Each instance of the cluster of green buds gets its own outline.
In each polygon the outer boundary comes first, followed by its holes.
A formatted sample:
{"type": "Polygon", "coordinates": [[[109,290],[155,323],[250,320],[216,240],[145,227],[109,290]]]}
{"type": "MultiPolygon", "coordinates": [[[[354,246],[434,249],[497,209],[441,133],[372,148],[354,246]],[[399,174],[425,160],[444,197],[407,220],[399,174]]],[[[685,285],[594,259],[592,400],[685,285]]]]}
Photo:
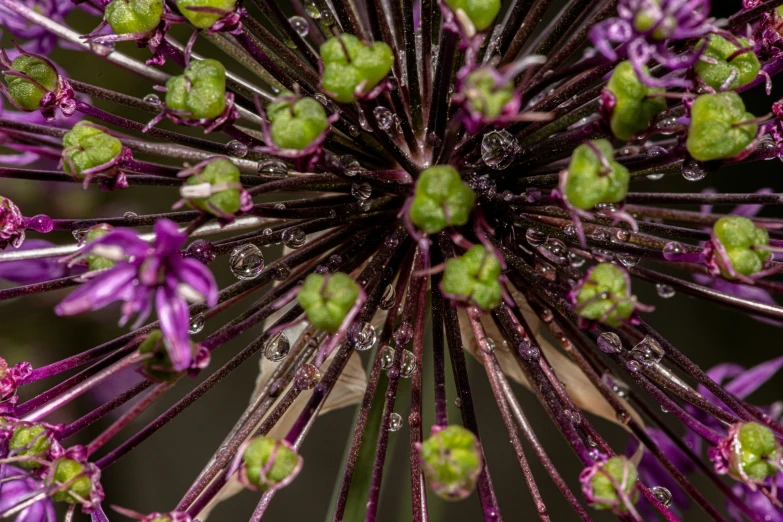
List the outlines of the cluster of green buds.
{"type": "Polygon", "coordinates": [[[215,29],[217,24],[234,13],[237,8],[237,0],[177,0],[176,5],[182,15],[195,27],[199,29],[215,29]]]}
{"type": "Polygon", "coordinates": [[[298,96],[291,92],[284,92],[279,99],[267,107],[266,114],[269,121],[269,141],[280,149],[296,151],[302,151],[319,146],[322,142],[329,127],[330,121],[323,105],[313,98],[298,96]]]}
{"type": "MultiPolygon", "coordinates": [[[[178,379],[183,373],[176,370],[170,356],[171,350],[166,349],[166,341],[161,331],[157,329],[147,334],[138,348],[138,353],[145,357],[143,361],[143,373],[155,381],[172,382],[178,379]]],[[[208,366],[210,359],[209,351],[197,343],[191,342],[192,357],[190,366],[186,371],[193,376],[200,370],[208,366]]]]}
{"type": "Polygon", "coordinates": [[[461,29],[463,34],[468,37],[473,37],[476,32],[482,32],[489,28],[499,13],[502,4],[500,0],[445,0],[445,3],[454,14],[461,29]]]}
{"type": "Polygon", "coordinates": [[[441,231],[448,226],[460,226],[467,223],[476,198],[475,192],[463,182],[457,170],[447,165],[437,165],[424,170],[419,176],[410,208],[409,215],[412,223],[427,234],[433,234],[441,231]]]}
{"type": "Polygon", "coordinates": [[[70,504],[81,504],[87,513],[104,499],[103,491],[100,481],[101,470],[92,463],[75,458],[66,456],[51,463],[49,472],[45,480],[46,484],[56,488],[51,498],[55,501],[70,504]]]}
{"type": "Polygon", "coordinates": [[[114,0],[106,6],[104,19],[116,35],[132,35],[149,34],[156,30],[160,24],[164,13],[164,0],[114,0]]]}
{"type": "Polygon", "coordinates": [[[449,259],[446,263],[441,286],[442,292],[450,298],[476,306],[484,310],[491,310],[496,308],[501,304],[503,289],[500,279],[502,268],[501,260],[490,250],[482,245],[475,245],[459,258],[449,259]]]}
{"type": "Polygon", "coordinates": [[[689,154],[695,159],[702,162],[742,157],[745,153],[749,153],[758,130],[754,115],[746,111],[743,100],[738,94],[731,92],[700,95],[694,102],[691,108],[691,122],[689,126],[686,147],[689,154]]]}
{"type": "Polygon", "coordinates": [[[638,498],[637,484],[638,472],[634,463],[625,456],[615,456],[608,459],[596,462],[581,473],[579,479],[582,485],[583,492],[589,504],[594,508],[600,510],[609,510],[617,514],[626,514],[638,498]]]}
{"type": "Polygon", "coordinates": [[[304,310],[308,320],[312,326],[330,333],[336,333],[340,328],[362,292],[359,286],[348,274],[337,272],[332,274],[309,274],[297,294],[298,303],[304,310]]]}
{"type": "Polygon", "coordinates": [[[733,478],[750,485],[761,484],[769,477],[775,476],[781,469],[781,458],[783,454],[774,434],[770,428],[754,422],[735,424],[731,426],[727,438],[720,442],[717,446],[710,449],[709,455],[714,464],[716,471],[720,474],[728,474],[733,478]]]}
{"type": "Polygon", "coordinates": [[[264,436],[252,439],[242,453],[242,461],[239,471],[240,482],[248,488],[255,491],[264,491],[277,489],[287,485],[296,478],[303,464],[303,459],[287,441],[280,441],[264,436]]]}
{"type": "Polygon", "coordinates": [[[56,431],[53,426],[43,423],[36,423],[21,421],[14,421],[3,418],[3,430],[8,438],[8,456],[17,459],[14,465],[27,470],[41,469],[52,456],[62,453],[62,448],[56,438],[56,431]]]}
{"type": "MultiPolygon", "coordinates": [[[[113,177],[122,175],[116,167],[117,163],[129,155],[119,139],[111,135],[107,128],[85,121],[79,121],[63,137],[62,169],[77,179],[85,181],[85,188],[94,174],[101,173],[113,177]]],[[[127,185],[118,180],[121,184],[127,185]]]]}
{"type": "MultiPolygon", "coordinates": [[[[630,61],[625,61],[616,66],[608,83],[602,94],[602,110],[608,115],[611,130],[618,139],[629,140],[648,129],[653,118],[667,108],[665,98],[655,95],[665,92],[664,88],[651,88],[644,84],[640,79],[630,61]]],[[[644,73],[649,77],[649,71],[647,67],[643,66],[644,73]]]]}
{"type": "Polygon", "coordinates": [[[458,73],[458,91],[453,98],[453,102],[461,104],[466,113],[463,122],[467,132],[477,132],[485,125],[493,123],[502,123],[510,120],[517,115],[521,102],[521,98],[515,91],[515,86],[513,81],[493,67],[486,66],[475,69],[465,68],[458,73]]]}
{"type": "Polygon", "coordinates": [[[713,227],[712,240],[706,249],[713,272],[722,274],[726,278],[735,279],[741,276],[751,276],[762,271],[764,263],[771,257],[771,253],[767,248],[769,244],[769,234],[767,230],[756,226],[752,220],[741,216],[724,216],[717,221],[713,227]]]}
{"type": "Polygon", "coordinates": [[[701,57],[694,65],[694,71],[701,82],[716,91],[733,90],[750,83],[756,78],[761,68],[759,61],[750,44],[745,38],[736,38],[736,41],[732,42],[717,34],[712,34],[707,41],[701,40],[698,45],[699,50],[703,50],[701,57]]]}
{"type": "Polygon", "coordinates": [[[590,210],[599,204],[623,202],[627,194],[630,177],[629,169],[614,160],[614,150],[611,143],[603,138],[583,144],[576,148],[571,158],[567,171],[563,172],[560,183],[562,194],[566,201],[575,208],[583,210],[590,210]]]}
{"type": "Polygon", "coordinates": [[[20,54],[12,62],[4,50],[0,51],[0,63],[3,67],[5,84],[0,87],[11,103],[19,110],[29,112],[40,110],[43,116],[49,121],[54,119],[55,114],[54,109],[59,108],[65,116],[69,116],[75,112],[76,106],[73,90],[68,83],[58,72],[53,63],[43,56],[26,52],[19,49],[20,54]]]}
{"type": "Polygon", "coordinates": [[[476,436],[470,431],[458,425],[450,425],[445,428],[435,432],[420,445],[420,458],[423,472],[430,488],[439,496],[447,500],[460,500],[469,496],[475,488],[477,478],[483,467],[483,456],[476,436]]]}
{"type": "Polygon", "coordinates": [[[187,203],[191,207],[225,220],[231,220],[240,210],[247,211],[253,202],[247,197],[240,181],[240,172],[237,166],[227,158],[221,157],[213,157],[179,173],[178,177],[187,177],[185,184],[180,190],[181,195],[187,203]]]}
{"type": "Polygon", "coordinates": [[[578,314],[585,319],[602,322],[612,326],[618,326],[631,317],[637,305],[635,296],[630,294],[630,279],[627,273],[617,266],[610,263],[600,263],[589,270],[585,276],[569,295],[578,314]]]}
{"type": "MultiPolygon", "coordinates": [[[[205,59],[191,62],[181,75],[170,78],[166,84],[166,115],[177,124],[206,125],[205,131],[209,132],[237,118],[236,110],[233,106],[233,93],[226,93],[226,72],[222,63],[212,59],[205,59]]],[[[147,127],[157,122],[155,118],[147,127]]]]}
{"type": "Polygon", "coordinates": [[[335,100],[341,103],[350,103],[361,99],[371,98],[378,94],[374,90],[389,73],[394,63],[394,57],[393,52],[389,46],[382,42],[375,42],[367,45],[354,35],[344,33],[327,40],[320,48],[320,56],[323,63],[323,72],[321,80],[321,90],[335,100]]]}

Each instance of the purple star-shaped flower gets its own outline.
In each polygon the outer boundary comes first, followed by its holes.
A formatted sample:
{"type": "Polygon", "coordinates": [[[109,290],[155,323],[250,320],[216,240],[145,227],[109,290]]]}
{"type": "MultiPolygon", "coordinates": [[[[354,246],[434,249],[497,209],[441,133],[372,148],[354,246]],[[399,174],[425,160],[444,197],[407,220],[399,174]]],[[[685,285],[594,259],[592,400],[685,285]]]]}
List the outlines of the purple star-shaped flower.
{"type": "MultiPolygon", "coordinates": [[[[4,511],[16,505],[43,487],[42,483],[20,469],[9,465],[1,465],[0,470],[0,511],[4,511]]],[[[27,507],[15,516],[14,522],[56,522],[56,517],[53,501],[49,498],[45,498],[27,507]]]]}
{"type": "Polygon", "coordinates": [[[215,306],[218,298],[218,289],[211,272],[200,262],[192,258],[183,258],[180,250],[186,238],[171,220],[159,220],[155,226],[156,236],[154,246],[141,239],[135,232],[125,229],[116,229],[88,244],[79,251],[79,257],[89,253],[114,260],[116,264],[111,268],[85,275],[90,279],[60,303],[56,308],[58,315],[73,315],[87,311],[100,309],[116,301],[124,301],[121,325],[126,323],[132,315],[137,315],[135,327],[144,322],[151,312],[154,302],[173,368],[178,371],[185,371],[191,365],[192,353],[188,329],[190,320],[188,302],[206,301],[209,306],[215,306]]]}

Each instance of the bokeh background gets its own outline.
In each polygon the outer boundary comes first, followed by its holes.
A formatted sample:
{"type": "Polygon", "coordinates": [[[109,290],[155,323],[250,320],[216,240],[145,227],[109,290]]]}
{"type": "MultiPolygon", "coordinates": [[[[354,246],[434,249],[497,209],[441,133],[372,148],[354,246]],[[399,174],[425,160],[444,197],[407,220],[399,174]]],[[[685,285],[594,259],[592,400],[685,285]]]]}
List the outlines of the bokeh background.
{"type": "MultiPolygon", "coordinates": [[[[181,415],[105,472],[103,480],[108,502],[144,512],[172,509],[246,407],[258,371],[259,357],[250,360],[181,415]]],[[[754,320],[738,312],[678,294],[668,299],[661,298],[650,284],[635,282],[634,290],[643,302],[657,306],[647,320],[704,369],[728,361],[749,367],[782,354],[781,329],[754,320]]],[[[0,302],[0,354],[11,363],[29,359],[37,367],[76,353],[125,333],[116,326],[118,307],[67,319],[56,316],[52,308],[66,293],[56,292],[34,298],[0,302]]],[[[340,476],[340,466],[351,432],[355,410],[354,406],[326,414],[314,427],[302,449],[306,467],[292,485],[278,492],[265,519],[276,522],[331,520],[330,503],[340,476]]],[[[0,192],[16,201],[28,216],[41,211],[58,218],[117,216],[129,211],[139,214],[165,211],[179,196],[169,189],[136,188],[107,194],[92,186],[85,192],[76,184],[0,180],[0,192]]],[[[510,521],[535,519],[534,509],[481,366],[469,357],[471,382],[483,440],[503,516],[510,521]]],[[[689,182],[675,175],[659,181],[634,181],[634,191],[698,191],[710,187],[727,192],[751,192],[769,186],[779,193],[783,188],[783,166],[776,160],[747,166],[725,168],[698,182],[689,182]]],[[[382,522],[403,522],[411,519],[408,465],[408,424],[391,436],[379,518],[382,522]]],[[[139,97],[153,92],[151,83],[93,56],[59,49],[52,56],[74,78],[139,97]]],[[[518,385],[516,392],[536,431],[566,479],[577,492],[580,466],[534,397],[518,385]]],[[[431,522],[456,522],[482,520],[476,494],[464,501],[451,504],[429,495],[431,522]]],[[[51,421],[62,422],[79,417],[137,378],[129,373],[120,384],[104,387],[63,409],[51,421]]],[[[210,520],[236,522],[248,519],[260,495],[245,491],[217,508],[210,520]]],[[[553,521],[577,520],[537,462],[532,463],[553,521]]],[[[150,421],[207,375],[180,383],[121,435],[121,439],[150,421]]],[[[258,327],[213,353],[213,368],[217,368],[259,334],[258,327]]],[[[781,399],[783,378],[774,378],[751,398],[760,406],[781,399]]],[[[591,419],[621,453],[629,437],[617,426],[601,419],[591,419]]],[[[767,97],[760,88],[746,95],[749,111],[763,115],[780,95],[767,97]]],[[[430,353],[425,354],[425,431],[433,421],[430,353]]],[[[83,34],[97,25],[98,19],[77,10],[66,21],[83,34]]],[[[200,40],[195,51],[222,59],[228,68],[251,81],[241,68],[200,40]]],[[[218,258],[212,265],[221,287],[233,282],[225,258],[218,258]]],[[[95,105],[143,122],[149,116],[96,100],[95,105]]],[[[202,337],[245,308],[241,303],[235,310],[209,319],[202,337]]],[[[396,411],[407,419],[409,382],[402,380],[396,411]]],[[[734,0],[715,4],[715,16],[725,16],[741,6],[734,0]]],[[[85,442],[108,424],[108,418],[68,442],[85,442]]],[[[117,49],[143,60],[149,55],[132,44],[120,44],[117,49]]],[[[23,399],[55,383],[56,378],[22,390],[23,399]]],[[[450,417],[458,420],[449,367],[450,417]]],[[[691,509],[683,520],[709,520],[699,509],[691,509]]],[[[75,240],[69,234],[63,233],[48,237],[61,245],[75,240]]],[[[268,261],[279,256],[280,245],[263,251],[268,261]]],[[[189,33],[183,28],[175,28],[172,33],[183,42],[189,33]]],[[[781,217],[779,207],[765,209],[762,215],[781,217]]],[[[723,499],[714,493],[710,498],[718,506],[723,506],[723,499]]],[[[707,486],[703,477],[693,476],[695,484],[707,486]]],[[[615,518],[596,513],[596,521],[615,518]]],[[[1,41],[6,48],[11,43],[7,34],[1,41]]],[[[110,515],[113,520],[124,520],[118,515],[110,515]]],[[[169,64],[168,72],[179,72],[169,64]]]]}

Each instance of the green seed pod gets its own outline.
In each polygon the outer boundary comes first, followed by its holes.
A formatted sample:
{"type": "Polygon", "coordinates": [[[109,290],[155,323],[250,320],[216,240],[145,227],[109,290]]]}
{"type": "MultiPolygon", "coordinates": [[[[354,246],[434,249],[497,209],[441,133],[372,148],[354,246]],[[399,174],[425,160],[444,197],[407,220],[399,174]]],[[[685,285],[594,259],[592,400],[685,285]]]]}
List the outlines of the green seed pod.
{"type": "Polygon", "coordinates": [[[321,81],[322,90],[336,101],[343,103],[349,103],[357,100],[356,89],[363,83],[362,92],[367,93],[377,86],[390,72],[394,62],[394,56],[390,47],[382,42],[375,42],[370,45],[366,45],[355,36],[343,33],[340,37],[332,37],[323,44],[320,49],[320,55],[324,65],[323,75],[321,81]]]}
{"type": "Polygon", "coordinates": [[[472,432],[458,425],[451,425],[434,434],[422,443],[420,453],[423,471],[428,484],[438,496],[447,500],[460,500],[468,497],[475,488],[477,478],[483,467],[483,461],[481,451],[476,438],[472,432]]]}
{"type": "MultiPolygon", "coordinates": [[[[695,72],[704,83],[716,90],[734,90],[753,81],[759,73],[761,66],[755,53],[751,51],[740,54],[729,60],[739,48],[733,43],[718,35],[709,35],[708,43],[702,40],[697,44],[701,47],[706,46],[702,57],[718,62],[713,64],[703,60],[698,60],[694,66],[695,72]],[[733,78],[727,86],[726,83],[733,74],[733,78]]],[[[737,38],[743,49],[751,47],[748,41],[743,38],[737,38]]]]}
{"type": "Polygon", "coordinates": [[[237,166],[228,159],[221,158],[207,164],[200,173],[193,174],[187,178],[186,187],[201,185],[207,183],[217,190],[208,197],[193,197],[187,199],[188,204],[192,207],[219,217],[236,214],[240,209],[241,203],[241,195],[240,172],[237,166]]]}
{"type": "MultiPolygon", "coordinates": [[[[89,271],[99,270],[113,267],[116,263],[112,260],[104,257],[94,255],[90,255],[85,258],[85,260],[88,264],[89,271]]],[[[91,227],[84,237],[85,243],[89,243],[109,233],[114,228],[109,225],[102,224],[91,227]]]]}
{"type": "Polygon", "coordinates": [[[482,245],[475,245],[459,258],[454,258],[447,261],[442,282],[442,288],[445,293],[462,298],[469,303],[476,305],[485,310],[490,310],[499,306],[502,298],[502,286],[499,280],[501,265],[497,257],[482,245]]]}
{"type": "Polygon", "coordinates": [[[462,10],[474,26],[476,30],[480,32],[485,30],[490,26],[497,16],[501,8],[501,4],[500,0],[446,0],[446,4],[454,11],[462,10]]]}
{"type": "Polygon", "coordinates": [[[56,462],[53,478],[55,483],[65,484],[73,480],[67,488],[54,494],[52,497],[55,501],[71,504],[81,503],[84,500],[89,500],[93,485],[90,477],[85,469],[84,465],[72,459],[64,458],[56,462]]]}
{"type": "Polygon", "coordinates": [[[194,119],[214,119],[221,115],[226,107],[226,78],[225,69],[220,61],[209,59],[192,62],[182,75],[170,78],[167,82],[166,104],[169,109],[187,112],[194,119]]]}
{"type": "MultiPolygon", "coordinates": [[[[45,458],[51,447],[51,440],[47,428],[41,424],[22,424],[15,428],[9,442],[9,448],[10,454],[16,457],[32,457],[45,458]]],[[[43,465],[33,460],[21,461],[13,464],[21,468],[30,470],[39,468],[43,465]]]]}
{"type": "Polygon", "coordinates": [[[360,295],[360,289],[358,285],[351,277],[344,273],[338,272],[329,275],[309,274],[297,295],[298,303],[305,311],[308,319],[312,326],[331,333],[337,332],[340,326],[360,295]]]}
{"type": "Polygon", "coordinates": [[[105,7],[105,20],[110,26],[115,34],[151,33],[159,26],[163,12],[163,0],[114,0],[105,7]]]}
{"type": "Polygon", "coordinates": [[[83,171],[104,165],[116,159],[122,151],[123,146],[120,140],[109,134],[100,127],[85,121],[80,121],[67,133],[63,137],[64,155],[63,168],[65,172],[74,176],[78,179],[84,179],[83,171]]]}
{"type": "Polygon", "coordinates": [[[181,14],[195,27],[201,29],[209,29],[219,20],[226,16],[222,14],[195,11],[188,9],[188,7],[206,7],[224,10],[228,14],[236,9],[237,0],[177,0],[177,6],[181,14]]]}
{"type": "Polygon", "coordinates": [[[634,310],[634,300],[630,293],[626,274],[618,267],[610,263],[600,263],[589,271],[576,296],[575,303],[579,315],[590,320],[599,320],[611,326],[618,326],[630,317],[634,310]]]}
{"type": "Polygon", "coordinates": [[[736,477],[747,478],[758,483],[768,477],[776,475],[778,460],[780,458],[779,449],[773,432],[767,427],[754,422],[740,424],[737,430],[733,430],[733,443],[730,453],[729,465],[732,476],[736,477]]]}
{"type": "MultiPolygon", "coordinates": [[[[756,226],[750,219],[740,216],[726,216],[721,218],[714,224],[713,231],[715,236],[725,250],[736,273],[747,276],[761,271],[763,264],[771,255],[770,250],[758,249],[753,248],[758,246],[763,247],[769,245],[769,234],[767,230],[756,226]]],[[[721,271],[725,277],[732,277],[726,268],[721,266],[721,271]]]]}
{"type": "Polygon", "coordinates": [[[436,165],[423,171],[420,175],[416,185],[414,197],[410,210],[410,219],[414,225],[428,234],[434,234],[449,226],[466,224],[475,202],[475,194],[473,190],[463,183],[456,169],[446,165],[436,165]]]}
{"type": "Polygon", "coordinates": [[[624,456],[615,456],[599,464],[595,464],[595,469],[590,469],[589,481],[583,484],[583,489],[592,507],[599,510],[611,510],[622,514],[628,510],[620,498],[617,485],[620,489],[631,502],[635,503],[638,498],[636,483],[638,476],[638,472],[634,463],[624,456]]]}
{"type": "Polygon", "coordinates": [[[10,69],[26,75],[37,83],[21,77],[5,75],[5,79],[9,95],[20,108],[27,111],[34,111],[39,109],[43,97],[48,93],[56,90],[58,82],[58,73],[51,65],[36,57],[21,55],[13,60],[10,69]]]}
{"type": "Polygon", "coordinates": [[[751,144],[757,134],[758,126],[754,123],[742,124],[755,119],[754,115],[746,111],[744,103],[738,94],[731,92],[715,94],[706,94],[698,97],[693,104],[691,111],[691,122],[686,143],[687,149],[691,156],[698,161],[708,161],[734,158],[751,144]]]}
{"type": "MultiPolygon", "coordinates": [[[[328,126],[327,116],[324,106],[313,98],[302,98],[294,102],[283,101],[270,104],[267,109],[267,116],[271,125],[271,138],[275,145],[282,149],[290,149],[301,150],[306,148],[322,134],[328,126]]],[[[292,92],[282,93],[283,97],[292,96],[292,92]]]]}
{"type": "Polygon", "coordinates": [[[265,491],[271,488],[275,489],[286,485],[296,477],[302,467],[302,458],[284,441],[278,441],[268,437],[262,436],[252,440],[245,450],[242,457],[242,474],[248,486],[256,490],[265,491]],[[273,459],[270,467],[269,462],[273,459]]]}
{"type": "Polygon", "coordinates": [[[511,82],[502,86],[498,86],[495,79],[491,73],[485,69],[478,69],[466,78],[464,90],[467,99],[471,109],[476,112],[480,113],[487,119],[496,118],[501,115],[505,107],[514,97],[514,86],[511,82]]]}
{"type": "MultiPolygon", "coordinates": [[[[664,89],[650,88],[641,82],[630,61],[626,61],[617,65],[606,87],[614,96],[616,101],[610,117],[610,126],[614,135],[618,138],[624,140],[629,140],[648,128],[653,117],[666,109],[666,100],[661,97],[649,97],[650,94],[664,92],[664,89]]],[[[645,65],[644,72],[649,72],[645,65]]]]}
{"type": "Polygon", "coordinates": [[[592,141],[593,146],[603,154],[609,164],[607,168],[593,149],[587,144],[581,145],[575,149],[569,165],[564,188],[564,194],[571,205],[582,210],[589,210],[601,203],[619,203],[624,199],[627,193],[630,176],[628,169],[614,160],[614,153],[611,143],[604,139],[592,141]]]}

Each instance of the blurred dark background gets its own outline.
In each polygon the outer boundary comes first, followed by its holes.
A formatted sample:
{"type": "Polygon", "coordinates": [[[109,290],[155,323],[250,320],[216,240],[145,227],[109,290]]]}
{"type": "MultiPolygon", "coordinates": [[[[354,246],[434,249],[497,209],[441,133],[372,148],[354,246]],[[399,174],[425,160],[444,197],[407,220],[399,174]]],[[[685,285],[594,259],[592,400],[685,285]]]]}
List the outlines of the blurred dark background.
{"type": "MultiPolygon", "coordinates": [[[[164,428],[105,472],[103,480],[108,502],[143,512],[172,509],[246,406],[257,374],[259,360],[249,361],[164,428]]],[[[782,354],[781,329],[755,321],[741,313],[679,294],[663,300],[651,285],[635,281],[634,291],[642,301],[657,307],[648,321],[704,369],[727,361],[749,367],[782,354]]],[[[12,363],[27,359],[35,366],[44,365],[109,340],[125,331],[117,328],[118,307],[67,319],[56,316],[51,309],[66,293],[57,292],[30,299],[0,302],[0,354],[12,363]]],[[[341,475],[340,464],[351,433],[355,407],[329,413],[313,428],[302,449],[306,465],[294,484],[278,492],[265,519],[275,522],[331,520],[330,502],[341,475]]],[[[134,188],[109,194],[98,191],[94,185],[85,191],[75,184],[54,184],[1,180],[0,192],[18,202],[28,216],[41,211],[58,218],[117,216],[129,211],[139,214],[165,211],[178,196],[167,189],[134,188]]],[[[471,381],[484,444],[502,512],[506,520],[535,519],[535,511],[481,367],[469,357],[471,381]]],[[[781,163],[777,160],[745,166],[725,168],[698,182],[689,182],[675,175],[659,181],[634,181],[633,189],[640,191],[698,191],[712,187],[724,192],[751,192],[767,187],[783,192],[781,163]]],[[[408,465],[408,435],[407,426],[391,435],[379,520],[383,522],[403,522],[411,519],[408,465]]],[[[149,82],[89,55],[58,49],[52,56],[74,78],[139,97],[154,92],[149,82]]],[[[520,387],[515,387],[526,413],[562,473],[578,494],[580,466],[534,397],[520,387]]],[[[463,502],[447,503],[429,494],[431,522],[481,520],[476,494],[463,502]]],[[[260,495],[244,492],[221,505],[209,520],[231,522],[247,520],[260,495]]],[[[577,520],[541,468],[535,461],[533,466],[553,521],[577,520]]],[[[148,422],[196,385],[188,379],[178,385],[120,436],[124,437],[148,422]]],[[[125,388],[114,388],[91,394],[63,409],[53,421],[72,420],[91,410],[100,399],[125,388]]],[[[260,333],[258,328],[214,352],[212,368],[218,367],[260,333]]],[[[621,453],[629,439],[623,430],[602,419],[591,419],[621,453]]],[[[752,397],[752,402],[764,405],[780,399],[782,378],[775,378],[752,397]]],[[[746,95],[750,112],[764,115],[779,95],[767,98],[760,88],[746,95]]],[[[425,354],[425,432],[433,422],[431,374],[425,354]]],[[[99,22],[76,10],[67,20],[78,32],[87,33],[99,22]]],[[[224,257],[212,264],[221,286],[234,282],[224,257]]],[[[409,382],[403,379],[396,411],[407,419],[409,382]]],[[[96,100],[98,106],[141,121],[148,117],[96,100]]],[[[109,424],[106,419],[69,442],[85,442],[109,424]]],[[[132,44],[120,44],[117,49],[143,60],[149,55],[132,44]]],[[[716,16],[723,16],[740,7],[739,1],[716,4],[716,16]]],[[[200,336],[205,336],[230,316],[226,313],[210,319],[200,336]]],[[[23,399],[57,382],[56,378],[22,390],[23,399]]],[[[683,517],[689,521],[709,520],[704,513],[694,508],[683,517]]],[[[61,244],[74,241],[68,233],[52,234],[47,238],[61,244]]],[[[200,40],[195,49],[206,55],[215,55],[207,43],[200,40]]],[[[267,261],[279,255],[280,246],[265,249],[267,261]]],[[[452,388],[450,418],[459,419],[452,388]]],[[[175,28],[173,34],[184,42],[189,33],[182,28],[175,28]]],[[[766,208],[762,215],[780,217],[779,208],[766,208]]],[[[722,497],[713,492],[709,499],[722,508],[722,497]]],[[[228,59],[227,66],[242,76],[243,71],[228,59]]],[[[593,511],[597,520],[615,519],[593,511]]],[[[697,485],[706,486],[702,477],[692,477],[697,485]]],[[[109,513],[112,520],[123,518],[109,513]]],[[[2,43],[9,46],[7,34],[2,43]]]]}

